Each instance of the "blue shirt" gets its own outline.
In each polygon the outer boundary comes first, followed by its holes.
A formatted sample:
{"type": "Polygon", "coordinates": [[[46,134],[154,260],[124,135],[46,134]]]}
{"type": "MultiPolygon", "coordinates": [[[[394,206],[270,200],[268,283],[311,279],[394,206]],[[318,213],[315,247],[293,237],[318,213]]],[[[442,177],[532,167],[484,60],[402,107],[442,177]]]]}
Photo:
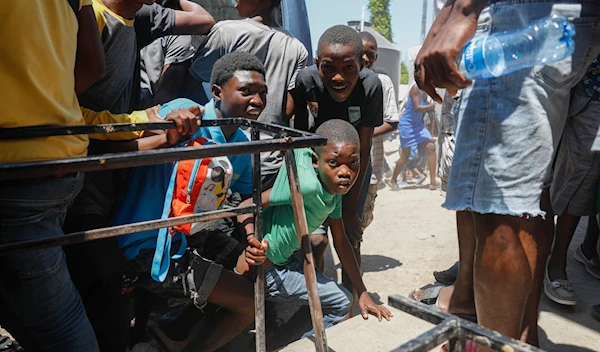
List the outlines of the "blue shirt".
{"type": "MultiPolygon", "coordinates": [[[[174,164],[168,163],[133,168],[122,196],[115,209],[111,225],[122,225],[136,222],[160,219],[162,215],[164,202],[174,164]]],[[[252,194],[252,168],[251,155],[247,154],[228,157],[232,165],[234,174],[231,182],[230,189],[241,194],[252,194]]],[[[137,256],[141,249],[155,248],[159,229],[117,237],[118,242],[123,251],[124,256],[129,260],[137,256]]],[[[239,142],[249,142],[248,138],[239,128],[226,140],[220,127],[200,127],[191,139],[202,137],[210,139],[220,144],[239,142]]],[[[180,98],[165,104],[157,111],[160,117],[165,118],[168,113],[174,110],[200,105],[190,100],[180,98]]],[[[217,118],[213,100],[204,106],[205,110],[202,120],[213,120],[217,118]]]]}

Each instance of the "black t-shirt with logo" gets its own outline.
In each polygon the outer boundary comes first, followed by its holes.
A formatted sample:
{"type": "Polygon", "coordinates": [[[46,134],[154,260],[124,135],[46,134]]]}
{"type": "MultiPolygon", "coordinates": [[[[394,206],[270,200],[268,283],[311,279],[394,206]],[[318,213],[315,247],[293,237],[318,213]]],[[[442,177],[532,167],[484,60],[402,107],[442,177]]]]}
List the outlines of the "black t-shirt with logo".
{"type": "Polygon", "coordinates": [[[314,124],[309,131],[315,131],[323,122],[333,119],[341,119],[349,122],[354,125],[357,129],[361,126],[368,127],[376,127],[383,124],[383,95],[381,82],[376,74],[368,69],[363,69],[359,74],[359,80],[348,99],[343,102],[335,102],[327,90],[319,74],[317,65],[313,65],[297,73],[295,89],[291,92],[295,102],[295,116],[294,127],[301,129],[308,129],[309,123],[309,108],[314,119],[314,124]]]}

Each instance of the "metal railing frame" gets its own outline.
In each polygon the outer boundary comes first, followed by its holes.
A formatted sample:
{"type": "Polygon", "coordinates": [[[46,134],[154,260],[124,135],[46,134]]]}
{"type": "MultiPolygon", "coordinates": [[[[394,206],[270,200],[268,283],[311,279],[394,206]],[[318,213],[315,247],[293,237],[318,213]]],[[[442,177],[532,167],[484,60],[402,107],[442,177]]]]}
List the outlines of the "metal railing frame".
{"type": "Polygon", "coordinates": [[[510,352],[508,351],[529,352],[544,352],[540,349],[520,341],[513,339],[469,321],[460,318],[454,315],[440,311],[440,310],[408,298],[397,295],[388,296],[388,305],[394,307],[421,319],[436,325],[436,326],[413,339],[408,341],[397,348],[396,351],[411,352],[427,352],[447,341],[449,341],[450,352],[465,352],[464,348],[466,340],[471,340],[479,345],[484,346],[499,351],[510,352]]]}
{"type": "MultiPolygon", "coordinates": [[[[224,126],[243,126],[251,129],[251,141],[198,147],[170,148],[148,151],[108,154],[93,156],[24,163],[0,164],[0,181],[48,177],[58,177],[79,172],[88,172],[157,164],[208,157],[252,154],[253,190],[253,204],[242,208],[229,208],[185,216],[154,220],[73,233],[62,236],[4,244],[0,245],[0,256],[8,254],[85,242],[155,229],[252,213],[255,217],[255,236],[261,242],[263,237],[261,172],[260,153],[285,149],[285,158],[287,167],[293,209],[299,242],[301,246],[312,321],[317,343],[317,351],[328,351],[321,307],[316,284],[316,273],[309,240],[306,219],[293,150],[297,148],[323,146],[326,142],[325,138],[299,130],[241,118],[226,118],[214,120],[202,121],[201,127],[224,126]],[[274,139],[260,140],[260,132],[275,135],[274,139]]],[[[173,122],[156,122],[154,123],[92,125],[72,126],[47,126],[0,129],[0,140],[83,134],[95,134],[166,129],[176,128],[173,122]]],[[[256,351],[266,352],[264,289],[264,269],[261,265],[256,268],[254,290],[256,338],[256,351]]]]}

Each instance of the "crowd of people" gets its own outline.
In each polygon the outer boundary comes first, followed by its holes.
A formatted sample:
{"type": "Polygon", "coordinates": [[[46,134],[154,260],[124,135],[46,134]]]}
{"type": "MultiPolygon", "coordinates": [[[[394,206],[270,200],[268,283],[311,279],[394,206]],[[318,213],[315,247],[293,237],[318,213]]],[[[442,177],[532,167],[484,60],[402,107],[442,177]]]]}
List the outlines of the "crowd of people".
{"type": "MultiPolygon", "coordinates": [[[[0,8],[2,36],[0,79],[6,108],[0,120],[0,128],[173,121],[176,129],[0,140],[0,163],[17,163],[62,159],[109,153],[251,141],[249,131],[237,126],[199,127],[202,120],[240,117],[310,131],[328,138],[326,146],[294,150],[317,273],[317,284],[326,328],[352,315],[356,306],[365,320],[370,314],[380,320],[393,318],[388,308],[373,302],[361,277],[361,245],[364,230],[373,222],[377,191],[386,183],[395,191],[410,174],[422,184],[427,165],[432,190],[438,189],[437,175],[446,194],[445,207],[456,212],[460,259],[454,267],[434,275],[449,286],[415,291],[412,298],[539,347],[537,328],[538,305],[542,291],[558,304],[575,305],[576,295],[566,276],[566,252],[581,217],[589,217],[586,239],[575,255],[593,277],[600,278],[596,197],[600,175],[600,156],[590,150],[600,124],[600,63],[600,25],[577,33],[577,50],[572,59],[546,68],[521,70],[505,77],[469,82],[457,71],[456,55],[475,30],[495,32],[522,26],[531,20],[575,6],[581,18],[600,22],[600,6],[591,1],[579,0],[555,9],[553,1],[449,0],[437,18],[415,62],[415,85],[410,88],[405,109],[399,113],[392,79],[376,67],[378,44],[372,34],[341,25],[328,28],[319,38],[314,66],[304,45],[280,24],[277,13],[282,0],[235,0],[240,20],[218,21],[201,6],[189,0],[36,0],[9,2],[0,8]],[[400,157],[386,182],[383,140],[397,129],[401,141],[400,157]],[[342,286],[323,274],[329,232],[342,266],[342,286]],[[427,129],[423,116],[436,110],[430,124],[427,129]],[[447,89],[443,102],[435,88],[447,89]],[[32,22],[38,26],[35,32],[25,30],[32,22]]],[[[262,153],[261,170],[264,240],[256,234],[253,214],[185,226],[153,230],[67,246],[0,256],[0,324],[19,342],[14,351],[126,351],[145,339],[150,312],[159,304],[169,307],[159,326],[173,340],[186,340],[194,323],[207,321],[196,340],[200,351],[214,351],[226,345],[254,321],[253,277],[256,265],[264,265],[267,308],[267,345],[270,350],[312,333],[303,265],[294,254],[300,250],[283,152],[262,153]],[[303,307],[283,325],[277,323],[276,304],[296,303],[303,307]]],[[[0,186],[0,242],[8,243],[60,236],[64,234],[169,217],[192,204],[203,211],[252,205],[253,180],[251,155],[229,157],[2,182],[0,186]],[[197,172],[204,173],[202,187],[194,184],[197,172]]]]}

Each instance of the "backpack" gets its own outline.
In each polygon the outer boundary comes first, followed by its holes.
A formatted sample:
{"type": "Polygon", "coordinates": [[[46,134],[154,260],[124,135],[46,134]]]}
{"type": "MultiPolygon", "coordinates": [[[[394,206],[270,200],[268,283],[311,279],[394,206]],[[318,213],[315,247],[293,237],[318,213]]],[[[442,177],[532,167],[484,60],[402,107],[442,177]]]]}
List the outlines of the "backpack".
{"type": "MultiPolygon", "coordinates": [[[[224,156],[217,157],[178,161],[174,165],[169,184],[165,197],[161,219],[194,214],[220,209],[226,197],[233,175],[233,168],[228,158],[224,156]]],[[[151,275],[154,280],[161,282],[165,280],[170,264],[170,259],[179,259],[185,252],[187,245],[186,236],[191,236],[211,226],[216,220],[180,225],[169,228],[160,228],[152,264],[151,275]],[[171,256],[171,242],[181,240],[180,249],[175,255],[171,256]]],[[[182,146],[197,147],[217,143],[202,137],[199,137],[188,142],[182,146]]]]}

